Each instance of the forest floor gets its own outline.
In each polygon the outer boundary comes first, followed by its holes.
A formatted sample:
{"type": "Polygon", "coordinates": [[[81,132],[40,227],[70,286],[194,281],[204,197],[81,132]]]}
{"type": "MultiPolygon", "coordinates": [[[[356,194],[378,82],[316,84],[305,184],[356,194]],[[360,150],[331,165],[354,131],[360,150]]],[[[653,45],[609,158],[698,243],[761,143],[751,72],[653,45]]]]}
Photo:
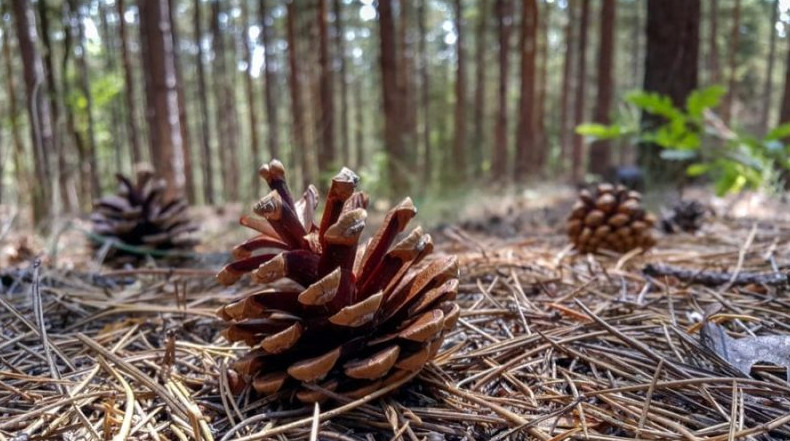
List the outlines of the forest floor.
{"type": "MultiPolygon", "coordinates": [[[[205,230],[197,258],[173,266],[151,261],[140,267],[119,270],[101,266],[88,251],[83,220],[66,221],[44,240],[20,229],[11,209],[0,214],[0,440],[76,439],[264,439],[311,440],[311,425],[320,421],[318,440],[507,440],[511,439],[672,440],[790,439],[790,300],[787,274],[790,269],[790,205],[755,193],[718,201],[703,190],[691,193],[708,201],[715,211],[697,234],[658,235],[658,246],[644,254],[579,255],[570,248],[562,227],[574,195],[570,189],[468,199],[465,209],[450,218],[441,208],[426,214],[439,253],[457,253],[462,267],[458,303],[463,315],[434,362],[410,382],[391,395],[323,405],[319,409],[292,407],[248,394],[232,397],[225,375],[228,364],[246,348],[230,345],[219,335],[222,325],[213,312],[239,289],[218,286],[213,276],[227,258],[226,250],[249,235],[236,223],[242,206],[196,210],[205,230]],[[41,250],[49,253],[39,270],[29,263],[41,250]]],[[[663,199],[658,195],[649,203],[657,211],[663,199]]]]}

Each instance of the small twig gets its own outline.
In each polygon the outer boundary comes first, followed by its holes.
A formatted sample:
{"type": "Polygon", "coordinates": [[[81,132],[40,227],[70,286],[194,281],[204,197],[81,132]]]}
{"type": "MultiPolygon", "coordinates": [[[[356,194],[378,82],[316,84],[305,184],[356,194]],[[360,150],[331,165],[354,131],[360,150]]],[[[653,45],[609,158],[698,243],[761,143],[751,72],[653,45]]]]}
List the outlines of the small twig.
{"type": "Polygon", "coordinates": [[[754,284],[772,286],[784,285],[788,283],[788,275],[781,273],[755,273],[745,272],[735,273],[714,271],[694,270],[661,264],[647,264],[641,271],[646,275],[652,277],[663,277],[665,276],[674,277],[686,283],[693,284],[699,284],[707,286],[718,286],[728,284],[731,286],[738,285],[745,285],[754,284]]]}

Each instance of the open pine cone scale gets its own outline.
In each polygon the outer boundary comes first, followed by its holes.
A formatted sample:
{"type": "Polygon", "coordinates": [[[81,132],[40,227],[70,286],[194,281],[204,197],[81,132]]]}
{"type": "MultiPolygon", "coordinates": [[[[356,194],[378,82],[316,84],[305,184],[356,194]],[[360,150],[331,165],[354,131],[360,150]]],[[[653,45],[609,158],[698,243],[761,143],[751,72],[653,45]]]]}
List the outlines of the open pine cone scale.
{"type": "Polygon", "coordinates": [[[366,222],[368,197],[355,189],[359,178],[351,171],[344,168],[332,181],[321,220],[317,226],[311,219],[317,207],[317,191],[311,185],[296,202],[288,189],[282,164],[274,160],[259,172],[273,190],[254,206],[255,216],[244,216],[240,223],[257,231],[258,235],[236,247],[233,253],[235,259],[217,275],[220,282],[230,285],[249,272],[254,283],[267,284],[288,278],[297,285],[278,285],[243,296],[222,307],[218,315],[230,323],[224,334],[229,341],[242,341],[254,348],[234,364],[235,371],[252,382],[253,387],[261,394],[293,391],[298,401],[311,402],[328,398],[309,384],[352,398],[364,395],[420,369],[436,354],[446,333],[455,326],[460,310],[453,301],[457,291],[457,263],[454,257],[437,258],[414,269],[434,249],[431,237],[418,227],[408,234],[401,234],[417,211],[409,198],[388,212],[382,225],[365,247],[359,243],[366,222]]]}

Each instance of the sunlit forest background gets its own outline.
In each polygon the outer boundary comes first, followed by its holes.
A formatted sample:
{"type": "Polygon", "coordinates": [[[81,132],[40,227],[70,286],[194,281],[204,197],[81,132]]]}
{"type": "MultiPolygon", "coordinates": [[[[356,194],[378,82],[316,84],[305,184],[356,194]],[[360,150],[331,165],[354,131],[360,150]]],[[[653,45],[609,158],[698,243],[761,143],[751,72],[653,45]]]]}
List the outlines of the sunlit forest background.
{"type": "MultiPolygon", "coordinates": [[[[434,197],[474,187],[496,189],[552,181],[577,184],[596,174],[605,177],[617,166],[639,164],[651,171],[657,155],[639,134],[647,104],[628,94],[639,89],[669,97],[678,109],[695,89],[705,108],[705,130],[762,140],[787,119],[790,2],[773,0],[236,0],[10,0],[1,2],[0,166],[2,173],[1,202],[33,207],[38,221],[54,214],[89,211],[93,200],[116,187],[115,173],[131,173],[136,162],[152,162],[174,193],[185,194],[194,205],[256,200],[263,194],[256,167],[274,156],[284,161],[294,183],[323,182],[343,165],[358,170],[367,190],[380,195],[434,197]]],[[[708,157],[693,169],[701,175],[719,159],[708,157]]],[[[732,187],[751,175],[742,170],[729,179],[732,187]]],[[[776,143],[759,144],[776,150],[776,143]]]]}

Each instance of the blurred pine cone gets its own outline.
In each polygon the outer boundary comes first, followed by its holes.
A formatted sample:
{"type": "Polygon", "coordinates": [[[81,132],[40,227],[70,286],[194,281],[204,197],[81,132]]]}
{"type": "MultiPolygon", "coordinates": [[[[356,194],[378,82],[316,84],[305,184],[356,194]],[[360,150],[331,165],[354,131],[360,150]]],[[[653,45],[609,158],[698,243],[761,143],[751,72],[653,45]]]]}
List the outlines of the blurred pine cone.
{"type": "MultiPolygon", "coordinates": [[[[105,196],[95,203],[91,218],[94,233],[105,238],[114,239],[124,244],[152,250],[180,250],[191,249],[198,241],[189,234],[198,230],[197,225],[192,222],[187,210],[188,204],[186,200],[180,197],[164,201],[163,197],[166,187],[165,180],[154,179],[154,174],[150,167],[138,166],[135,184],[127,177],[120,174],[115,175],[119,182],[119,190],[117,195],[105,196]]],[[[111,257],[128,256],[133,254],[118,248],[111,257]]],[[[95,246],[101,246],[105,241],[93,241],[95,246]]]]}
{"type": "Polygon", "coordinates": [[[663,215],[661,221],[661,229],[665,232],[669,234],[675,233],[681,231],[689,233],[693,233],[697,231],[701,228],[706,216],[710,210],[703,204],[696,200],[682,200],[675,204],[670,212],[663,215]]]}
{"type": "Polygon", "coordinates": [[[579,192],[579,199],[574,206],[567,222],[567,232],[576,249],[583,253],[593,252],[602,249],[623,253],[638,247],[645,249],[652,247],[655,243],[651,230],[655,222],[654,216],[643,209],[641,203],[641,194],[621,185],[599,184],[591,191],[585,189],[579,192]]]}
{"type": "Polygon", "coordinates": [[[224,334],[229,341],[243,341],[253,349],[233,364],[235,371],[259,393],[267,395],[279,392],[303,402],[316,402],[329,397],[305,385],[313,384],[353,399],[366,395],[421,369],[437,352],[446,333],[453,328],[459,316],[460,309],[453,301],[457,291],[457,260],[453,257],[442,257],[414,269],[433,249],[432,238],[418,227],[406,235],[398,236],[417,211],[408,197],[389,212],[380,228],[365,247],[358,246],[366,218],[367,195],[355,190],[359,177],[345,168],[332,179],[320,224],[316,225],[312,220],[317,206],[317,190],[311,185],[296,202],[288,189],[282,164],[274,160],[260,168],[259,173],[272,190],[252,208],[256,216],[242,216],[241,224],[257,231],[257,235],[233,249],[234,261],[223,268],[217,278],[225,285],[234,284],[244,273],[250,273],[253,283],[270,285],[244,295],[221,308],[217,314],[230,323],[224,334]],[[271,283],[286,278],[292,283],[271,283]]]}

